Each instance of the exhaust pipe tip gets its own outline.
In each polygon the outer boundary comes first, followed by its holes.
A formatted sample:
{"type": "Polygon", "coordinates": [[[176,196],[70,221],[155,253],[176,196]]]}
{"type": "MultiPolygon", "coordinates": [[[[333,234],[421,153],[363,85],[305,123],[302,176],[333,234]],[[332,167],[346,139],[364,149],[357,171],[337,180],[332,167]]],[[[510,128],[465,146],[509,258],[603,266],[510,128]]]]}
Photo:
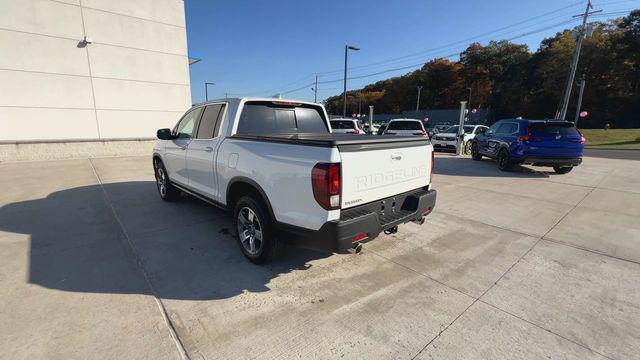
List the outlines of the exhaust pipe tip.
{"type": "Polygon", "coordinates": [[[413,222],[419,225],[423,225],[425,221],[425,217],[424,216],[419,219],[413,220],[413,222]]]}
{"type": "Polygon", "coordinates": [[[362,244],[359,243],[354,246],[354,252],[357,254],[361,252],[362,248],[362,244]]]}

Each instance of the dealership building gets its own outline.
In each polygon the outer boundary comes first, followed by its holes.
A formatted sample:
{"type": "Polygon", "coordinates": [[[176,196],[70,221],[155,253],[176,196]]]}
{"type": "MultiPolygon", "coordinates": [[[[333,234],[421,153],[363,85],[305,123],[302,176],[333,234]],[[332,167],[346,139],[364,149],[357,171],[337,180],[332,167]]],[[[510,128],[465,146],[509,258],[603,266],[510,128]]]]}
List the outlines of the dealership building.
{"type": "Polygon", "coordinates": [[[27,159],[110,155],[116,149],[128,148],[143,151],[148,149],[157,129],[172,125],[191,104],[188,54],[183,0],[0,0],[0,161],[27,159]]]}

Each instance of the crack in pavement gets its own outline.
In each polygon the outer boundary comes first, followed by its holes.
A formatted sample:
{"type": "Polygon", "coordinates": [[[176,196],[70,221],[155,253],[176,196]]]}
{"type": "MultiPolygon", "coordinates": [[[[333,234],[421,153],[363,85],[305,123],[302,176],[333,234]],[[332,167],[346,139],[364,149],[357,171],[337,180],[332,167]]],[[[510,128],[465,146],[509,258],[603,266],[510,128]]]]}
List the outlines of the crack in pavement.
{"type": "Polygon", "coordinates": [[[156,289],[151,281],[143,261],[135,245],[129,236],[120,218],[117,213],[100,177],[90,158],[88,158],[89,163],[99,184],[104,196],[106,202],[119,226],[121,231],[127,242],[136,260],[136,262],[143,276],[149,287],[171,337],[180,355],[183,360],[189,360],[189,356],[168,314],[164,305],[159,297],[156,289]]]}

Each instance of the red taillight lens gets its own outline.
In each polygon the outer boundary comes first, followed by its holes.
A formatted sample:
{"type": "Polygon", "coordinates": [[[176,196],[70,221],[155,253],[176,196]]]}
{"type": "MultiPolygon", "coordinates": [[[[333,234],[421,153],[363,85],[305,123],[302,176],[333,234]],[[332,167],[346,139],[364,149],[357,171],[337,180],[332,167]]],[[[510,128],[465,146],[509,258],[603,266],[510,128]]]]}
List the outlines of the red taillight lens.
{"type": "Polygon", "coordinates": [[[432,149],[431,156],[431,169],[429,183],[431,184],[432,182],[433,174],[435,166],[435,157],[434,152],[432,149]]]}
{"type": "Polygon", "coordinates": [[[364,233],[365,234],[360,234],[353,237],[352,239],[352,243],[355,243],[365,239],[368,238],[368,234],[364,233]]]}
{"type": "Polygon", "coordinates": [[[312,176],[311,178],[314,197],[318,204],[327,210],[334,210],[340,208],[341,178],[341,169],[339,163],[317,163],[312,170],[312,176]]]}
{"type": "Polygon", "coordinates": [[[361,131],[357,128],[355,130],[355,134],[360,134],[361,131]]]}
{"type": "Polygon", "coordinates": [[[586,140],[582,135],[580,139],[571,140],[571,142],[584,143],[586,142],[586,140]]]}

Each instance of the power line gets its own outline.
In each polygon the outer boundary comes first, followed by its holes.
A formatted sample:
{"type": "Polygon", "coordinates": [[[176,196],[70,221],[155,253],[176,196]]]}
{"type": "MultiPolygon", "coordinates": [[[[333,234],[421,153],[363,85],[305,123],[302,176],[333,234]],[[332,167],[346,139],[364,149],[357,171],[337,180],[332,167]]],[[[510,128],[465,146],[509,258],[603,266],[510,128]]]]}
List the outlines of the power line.
{"type": "MultiPolygon", "coordinates": [[[[389,59],[365,65],[355,66],[348,69],[351,70],[394,61],[428,53],[437,50],[443,49],[455,45],[463,43],[467,43],[472,40],[496,33],[497,32],[521,25],[534,20],[574,7],[583,3],[581,2],[577,2],[561,8],[530,18],[518,22],[510,25],[506,26],[487,32],[474,36],[443,45],[433,48],[414,53],[391,59],[389,59]]],[[[340,72],[344,70],[334,70],[317,73],[319,74],[326,74],[340,72]]]]}

